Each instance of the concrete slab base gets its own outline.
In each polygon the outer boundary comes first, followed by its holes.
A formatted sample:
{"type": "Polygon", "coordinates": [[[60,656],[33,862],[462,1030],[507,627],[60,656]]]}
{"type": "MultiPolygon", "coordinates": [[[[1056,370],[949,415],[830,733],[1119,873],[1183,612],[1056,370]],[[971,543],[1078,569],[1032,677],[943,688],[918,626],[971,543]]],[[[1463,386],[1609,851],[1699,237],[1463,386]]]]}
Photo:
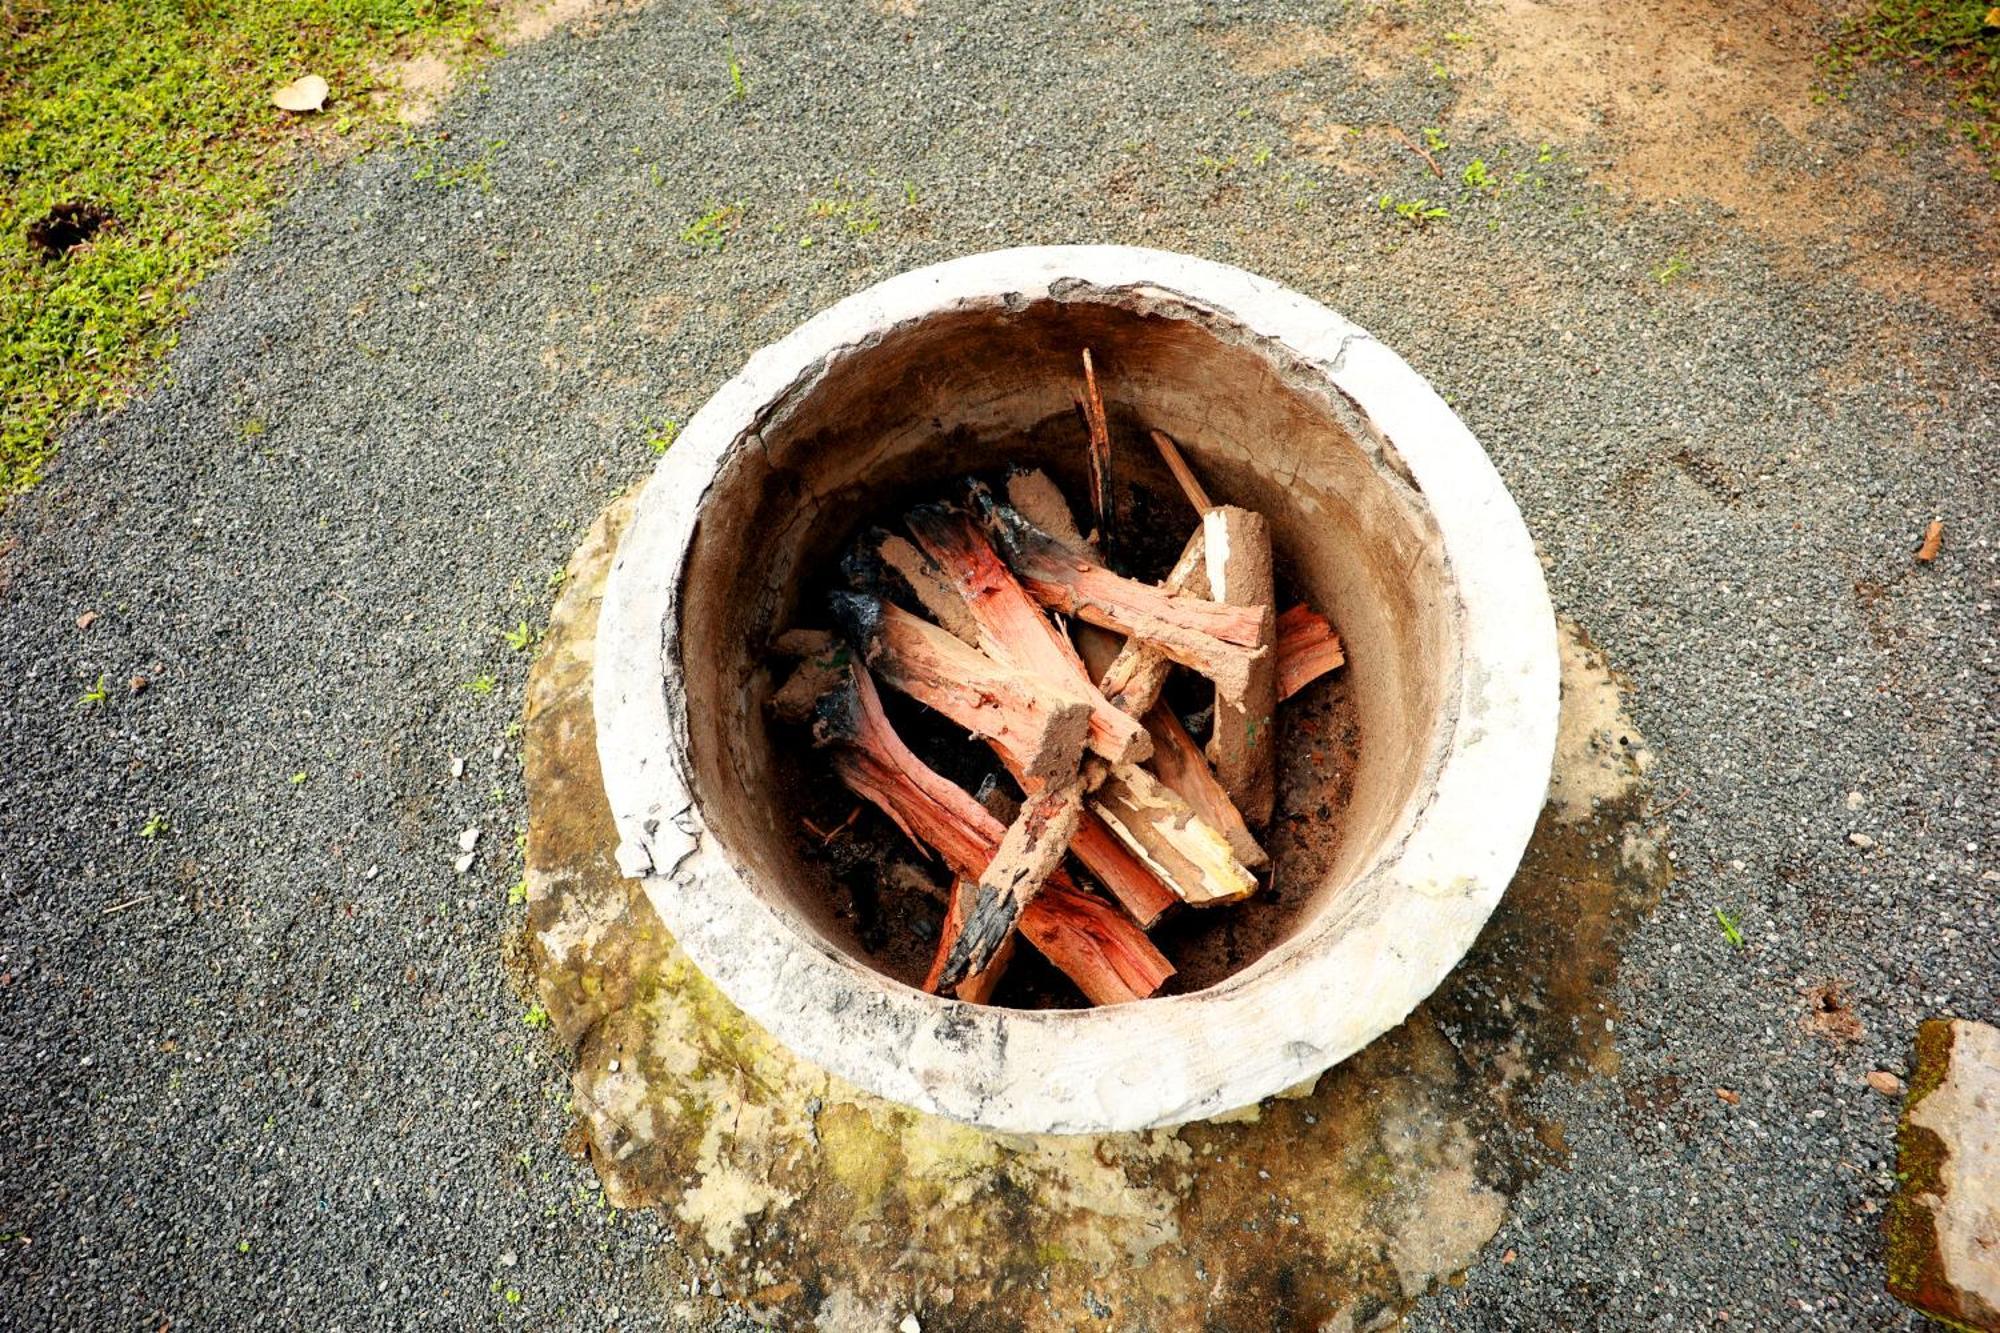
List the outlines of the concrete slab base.
{"type": "Polygon", "coordinates": [[[598,775],[590,686],[597,605],[629,499],[607,510],[576,555],[529,689],[525,730],[532,979],[575,1063],[574,1092],[585,1146],[615,1205],[658,1208],[678,1227],[684,1259],[668,1264],[669,1279],[694,1304],[719,1293],[786,1327],[883,1331],[913,1316],[923,1330],[1388,1328],[1428,1286],[1463,1269],[1503,1226],[1508,1200],[1540,1166],[1564,1159],[1562,1128],[1527,1111],[1527,1096],[1545,1079],[1615,1073],[1610,990],[1623,937],[1668,881],[1663,824],[1649,815],[1644,744],[1622,711],[1619,682],[1575,627],[1563,628],[1563,714],[1551,798],[1521,869],[1470,955],[1408,1021],[1311,1084],[1222,1119],[1136,1134],[1042,1138],[989,1133],[868,1096],[793,1056],[726,1001],[681,952],[615,859],[617,838],[598,775]]]}

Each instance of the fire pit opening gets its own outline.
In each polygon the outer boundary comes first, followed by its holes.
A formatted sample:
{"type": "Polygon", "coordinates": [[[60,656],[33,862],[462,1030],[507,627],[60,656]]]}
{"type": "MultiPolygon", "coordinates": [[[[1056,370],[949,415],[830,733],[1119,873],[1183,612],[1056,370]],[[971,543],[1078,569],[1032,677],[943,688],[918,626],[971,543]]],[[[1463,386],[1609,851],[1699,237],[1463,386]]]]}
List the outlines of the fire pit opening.
{"type": "MultiPolygon", "coordinates": [[[[1554,620],[1531,541],[1489,458],[1438,395],[1393,352],[1323,305],[1238,269],[1156,250],[1093,246],[1027,248],[969,256],[897,276],[844,300],[758,353],[696,413],[639,498],[606,583],[593,666],[597,748],[624,873],[635,876],[686,956],[750,1019],[800,1055],[879,1096],[997,1130],[1035,1134],[1128,1131],[1216,1115],[1309,1079],[1399,1023],[1466,953],[1511,879],[1544,802],[1559,700],[1554,620]],[[798,732],[769,711],[791,660],[773,652],[779,636],[845,684],[805,692],[840,743],[841,777],[912,818],[962,875],[1028,865],[1055,813],[1005,823],[956,785],[975,775],[896,756],[928,742],[906,700],[872,708],[862,672],[793,631],[830,625],[825,599],[853,534],[976,475],[1039,464],[1079,502],[1084,461],[1073,401],[1082,349],[1092,350],[1132,532],[1167,549],[1194,532],[1194,515],[1146,446],[1154,428],[1173,438],[1214,500],[1261,514],[1277,557],[1278,592],[1327,617],[1345,644],[1346,665],[1281,702],[1277,818],[1263,836],[1277,875],[1244,900],[1241,875],[1158,866],[1188,904],[1144,939],[1138,917],[1054,881],[1014,918],[1035,951],[1055,950],[1093,1008],[1020,950],[984,1004],[919,989],[922,945],[888,910],[937,915],[922,895],[923,857],[865,810],[836,846],[820,839],[854,807],[798,732]]],[[[930,654],[939,709],[986,722],[983,689],[1007,693],[1022,745],[1056,774],[1076,763],[1085,715],[1093,754],[1113,750],[1144,697],[1131,685],[1132,714],[1018,683],[1074,675],[1037,613],[979,552],[982,529],[1036,566],[1034,595],[1055,603],[1087,577],[1178,651],[1229,674],[1225,607],[1210,641],[1168,624],[1212,615],[1139,584],[1110,584],[1075,538],[1024,556],[1023,529],[994,508],[985,522],[926,510],[912,533],[956,579],[977,641],[1018,664],[1039,643],[1042,666],[995,675],[995,659],[912,616],[891,662],[882,603],[842,601],[839,622],[914,694],[910,652],[930,654]]],[[[1201,833],[1166,801],[1103,795],[1143,770],[1115,761],[1091,808],[1131,844],[1201,833]]],[[[960,879],[951,959],[1005,940],[999,889],[972,903],[960,879]]],[[[1309,677],[1322,624],[1307,616],[1286,661],[1309,677]]],[[[1217,514],[1224,584],[1235,561],[1234,512],[1217,514]]],[[[1118,869],[1115,851],[1068,842],[1077,863],[1118,869]]],[[[1238,713],[1217,754],[1244,739],[1238,713]]],[[[1150,719],[1186,755],[1163,713],[1150,719]]],[[[1126,874],[1119,902],[1145,889],[1126,874]]]]}
{"type": "MultiPolygon", "coordinates": [[[[1216,499],[1265,514],[1276,550],[1280,608],[1304,600],[1329,617],[1346,643],[1348,665],[1312,685],[1282,708],[1277,812],[1264,839],[1276,867],[1271,886],[1230,909],[1184,910],[1153,933],[1177,971],[1163,995],[1209,988],[1257,962],[1327,913],[1401,832],[1438,757],[1457,684],[1456,591],[1435,522],[1393,449],[1314,367],[1218,317],[1141,292],[1071,288],[1057,295],[973,305],[899,325],[827,359],[761,416],[752,446],[732,452],[706,495],[681,584],[679,637],[694,790],[706,823],[732,861],[801,931],[885,976],[914,987],[922,982],[943,912],[921,880],[950,881],[871,806],[847,823],[857,804],[819,753],[770,720],[766,704],[786,668],[769,654],[772,638],[793,625],[823,625],[840,555],[870,523],[894,528],[909,505],[949,490],[964,475],[1040,466],[1058,481],[1083,517],[1085,432],[1074,408],[1081,348],[1093,350],[1114,443],[1125,557],[1133,575],[1158,580],[1199,521],[1146,441],[1150,428],[1172,435],[1216,499]]],[[[1056,969],[1022,949],[994,1001],[1015,1008],[1079,1008],[1084,1000],[1056,969]]],[[[893,694],[891,714],[920,756],[970,788],[979,773],[948,766],[964,732],[893,694]]]]}

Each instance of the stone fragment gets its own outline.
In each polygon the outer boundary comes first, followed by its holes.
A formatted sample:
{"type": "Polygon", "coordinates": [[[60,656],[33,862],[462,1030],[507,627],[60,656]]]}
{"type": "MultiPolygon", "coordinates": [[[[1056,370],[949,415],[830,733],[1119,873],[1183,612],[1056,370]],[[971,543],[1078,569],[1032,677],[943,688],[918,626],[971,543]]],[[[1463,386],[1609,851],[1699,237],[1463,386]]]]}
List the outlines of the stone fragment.
{"type": "Polygon", "coordinates": [[[1874,848],[1877,844],[1871,836],[1859,832],[1849,833],[1848,841],[1854,846],[1865,850],[1874,848]]]}
{"type": "Polygon", "coordinates": [[[1951,1326],[2000,1333],[2000,1027],[1965,1020],[1932,1019],[1919,1026],[1910,1094],[1898,1133],[1898,1173],[1902,1183],[1885,1216],[1888,1290],[1907,1304],[1951,1326]]]}
{"type": "Polygon", "coordinates": [[[1876,1091],[1886,1096],[1897,1096],[1902,1092],[1904,1086],[1901,1079],[1895,1074],[1885,1070],[1872,1070],[1866,1076],[1866,1083],[1876,1091]]]}
{"type": "Polygon", "coordinates": [[[471,826],[461,832],[458,838],[458,846],[462,852],[471,852],[475,849],[481,832],[478,826],[471,826]]]}
{"type": "Polygon", "coordinates": [[[94,610],[87,610],[78,617],[75,623],[80,630],[88,630],[99,618],[99,613],[94,610]]]}

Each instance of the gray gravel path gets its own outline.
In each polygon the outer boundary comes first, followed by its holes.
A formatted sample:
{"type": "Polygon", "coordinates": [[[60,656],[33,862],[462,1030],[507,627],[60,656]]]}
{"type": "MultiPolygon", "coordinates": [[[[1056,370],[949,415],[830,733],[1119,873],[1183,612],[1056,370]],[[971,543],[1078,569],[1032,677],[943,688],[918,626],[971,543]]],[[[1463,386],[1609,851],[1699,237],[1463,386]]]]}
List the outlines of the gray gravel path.
{"type": "MultiPolygon", "coordinates": [[[[975,8],[926,3],[914,17],[798,8],[654,9],[525,50],[495,65],[418,145],[326,172],[205,296],[158,391],[75,432],[48,481],[0,519],[0,1323],[21,1328],[679,1327],[727,1316],[668,1294],[683,1275],[651,1218],[606,1216],[586,1168],[563,1153],[565,1087],[503,966],[522,802],[510,733],[528,660],[501,635],[546,613],[550,578],[601,504],[648,469],[650,424],[686,415],[758,346],[837,297],[913,264],[1008,243],[1122,239],[1237,261],[1324,299],[1400,350],[1448,394],[1493,453],[1546,553],[1554,596],[1632,676],[1636,720],[1657,748],[1683,875],[1624,959],[1619,1078],[1554,1084],[1540,1110],[1564,1124],[1569,1155],[1530,1184],[1466,1284],[1432,1294],[1412,1319],[1421,1328],[1742,1326],[1913,1327],[1880,1293],[1879,1203],[1892,1183],[1893,1104],[1861,1084],[1868,1068],[1899,1066],[1924,1015],[2000,1018],[1995,842],[1995,310],[1953,316],[1870,293],[1836,265],[1799,264],[1703,205],[1632,209],[1418,71],[1369,82],[1336,52],[1293,69],[1246,73],[1211,41],[1280,18],[1244,7],[1099,10],[1082,26],[1041,4],[999,21],[975,8]],[[1372,202],[1450,189],[1393,146],[1327,166],[1292,138],[1303,108],[1341,125],[1450,123],[1453,143],[1522,164],[1522,187],[1414,230],[1372,202]],[[1806,987],[1844,980],[1864,1036],[1845,1044],[1808,1032],[1806,987]],[[683,240],[683,227],[719,206],[743,210],[718,251],[683,240]],[[1909,550],[1933,513],[1950,523],[1943,558],[1920,569],[1909,550]],[[1740,914],[1747,948],[1728,947],[1713,908],[1740,914]],[[481,830],[470,872],[452,868],[464,829],[481,830]],[[734,99],[724,61],[733,42],[748,88],[734,99]],[[1692,246],[1686,280],[1653,275],[1692,246]]],[[[1966,217],[2000,213],[1994,186],[1918,134],[1895,181],[1901,253],[1967,263],[1966,217]]],[[[1835,190],[1860,170],[1837,142],[1811,145],[1835,190]]]]}

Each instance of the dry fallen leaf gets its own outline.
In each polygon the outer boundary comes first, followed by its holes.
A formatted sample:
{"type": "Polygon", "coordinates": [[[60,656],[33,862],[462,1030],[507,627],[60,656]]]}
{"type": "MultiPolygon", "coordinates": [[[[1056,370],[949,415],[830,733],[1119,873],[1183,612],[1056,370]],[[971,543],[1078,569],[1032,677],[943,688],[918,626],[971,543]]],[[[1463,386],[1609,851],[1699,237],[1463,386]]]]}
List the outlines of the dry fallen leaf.
{"type": "Polygon", "coordinates": [[[329,87],[325,80],[317,75],[307,75],[274,90],[271,98],[272,104],[279,109],[297,113],[317,112],[322,108],[329,94],[329,87]]]}
{"type": "Polygon", "coordinates": [[[1740,1095],[1732,1090],[1725,1088],[1718,1088],[1716,1092],[1719,1099],[1726,1104],[1735,1105],[1740,1102],[1740,1095]]]}
{"type": "Polygon", "coordinates": [[[88,630],[93,623],[99,618],[99,613],[93,610],[88,610],[80,615],[75,622],[79,630],[88,630]]]}
{"type": "Polygon", "coordinates": [[[1928,563],[1934,560],[1940,552],[1944,527],[1943,519],[1934,519],[1928,526],[1916,555],[1918,561],[1928,563]]]}

